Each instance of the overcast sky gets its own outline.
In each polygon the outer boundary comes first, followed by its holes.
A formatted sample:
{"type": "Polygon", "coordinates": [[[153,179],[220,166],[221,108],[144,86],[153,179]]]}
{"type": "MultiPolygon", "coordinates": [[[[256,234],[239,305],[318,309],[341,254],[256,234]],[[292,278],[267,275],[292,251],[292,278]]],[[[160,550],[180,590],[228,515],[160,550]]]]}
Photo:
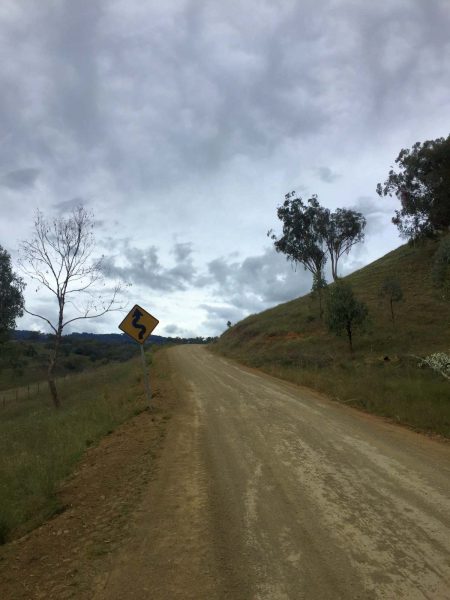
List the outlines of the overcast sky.
{"type": "MultiPolygon", "coordinates": [[[[375,184],[384,180],[401,147],[450,134],[450,0],[278,0],[188,0],[76,0],[1,0],[0,5],[0,121],[0,242],[16,260],[19,242],[31,235],[34,212],[39,208],[46,216],[67,215],[79,202],[95,213],[98,253],[105,255],[111,278],[133,284],[124,293],[129,307],[138,302],[161,321],[155,332],[161,335],[215,335],[245,316],[302,295],[311,289],[310,277],[300,268],[294,272],[281,255],[275,254],[265,233],[271,228],[280,231],[275,209],[293,189],[305,198],[315,192],[324,206],[358,208],[368,219],[366,241],[341,262],[341,273],[352,272],[403,243],[390,221],[398,201],[378,198],[375,184]]],[[[52,317],[56,308],[49,297],[28,284],[26,298],[28,308],[52,317]]],[[[102,319],[78,323],[75,330],[115,332],[124,314],[112,313],[102,319]]],[[[45,330],[44,323],[28,316],[18,321],[18,327],[45,330]]]]}

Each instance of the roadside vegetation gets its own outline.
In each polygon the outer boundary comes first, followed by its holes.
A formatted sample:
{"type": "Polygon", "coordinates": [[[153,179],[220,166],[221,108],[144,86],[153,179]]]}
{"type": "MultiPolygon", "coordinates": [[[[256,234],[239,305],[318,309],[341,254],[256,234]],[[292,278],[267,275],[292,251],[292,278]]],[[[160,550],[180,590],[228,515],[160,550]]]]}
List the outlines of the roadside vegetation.
{"type": "Polygon", "coordinates": [[[137,358],[124,363],[109,365],[73,376],[62,384],[58,391],[65,400],[59,412],[54,410],[46,385],[42,393],[25,400],[7,403],[0,411],[0,543],[32,528],[53,514],[64,509],[59,503],[56,492],[61,481],[70,474],[86,449],[114,430],[118,425],[146,408],[146,400],[143,392],[141,364],[137,358]]]}
{"type": "MultiPolygon", "coordinates": [[[[30,338],[22,340],[10,340],[0,346],[0,399],[2,395],[1,391],[25,386],[39,382],[42,389],[48,390],[47,375],[49,356],[53,349],[54,342],[51,335],[33,335],[34,332],[30,332],[30,338]]],[[[136,345],[125,342],[120,344],[104,342],[72,336],[63,336],[61,343],[60,360],[55,370],[55,377],[58,379],[115,362],[124,362],[137,355],[136,345]]]]}
{"type": "Polygon", "coordinates": [[[368,320],[353,336],[353,356],[350,352],[345,327],[341,337],[336,336],[319,318],[313,293],[247,318],[226,331],[214,346],[214,350],[250,366],[259,368],[273,375],[322,391],[337,400],[392,419],[420,430],[438,433],[450,438],[450,382],[442,375],[425,364],[421,359],[438,352],[450,355],[450,304],[433,284],[431,269],[440,240],[426,240],[415,246],[405,245],[342,280],[351,286],[357,299],[368,308],[368,320]],[[392,318],[390,296],[383,293],[385,281],[394,279],[402,289],[402,299],[395,303],[395,322],[392,318]]]}

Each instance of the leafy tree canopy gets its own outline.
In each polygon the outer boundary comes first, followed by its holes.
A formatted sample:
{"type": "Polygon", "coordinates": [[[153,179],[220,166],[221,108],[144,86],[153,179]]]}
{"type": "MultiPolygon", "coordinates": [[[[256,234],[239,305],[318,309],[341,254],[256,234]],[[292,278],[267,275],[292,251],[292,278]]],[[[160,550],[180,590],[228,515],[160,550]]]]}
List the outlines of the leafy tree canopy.
{"type": "Polygon", "coordinates": [[[364,229],[366,224],[366,220],[362,213],[350,209],[338,208],[335,212],[331,213],[328,209],[325,209],[325,217],[322,222],[324,227],[323,236],[331,259],[332,275],[335,282],[338,278],[337,267],[339,259],[344,253],[348,254],[352,246],[364,240],[364,229]]]}
{"type": "Polygon", "coordinates": [[[299,197],[295,197],[295,191],[286,195],[284,204],[277,208],[278,218],[283,222],[283,235],[278,238],[271,231],[267,234],[273,239],[276,250],[285,254],[289,260],[295,263],[300,263],[311,272],[317,289],[317,282],[324,280],[323,270],[329,254],[331,262],[332,275],[334,280],[338,279],[337,268],[339,259],[344,253],[348,253],[353,245],[363,240],[366,221],[362,214],[351,209],[339,208],[334,212],[321,206],[315,194],[305,202],[299,197]]]}
{"type": "Polygon", "coordinates": [[[268,231],[268,236],[273,240],[276,251],[285,254],[288,260],[301,264],[315,276],[321,276],[327,259],[325,243],[323,235],[326,212],[320,205],[316,195],[314,195],[305,202],[301,198],[295,196],[295,191],[285,195],[285,201],[277,210],[277,215],[283,224],[283,234],[278,239],[272,231],[268,231]]]}
{"type": "Polygon", "coordinates": [[[402,236],[408,239],[414,239],[422,235],[432,234],[450,227],[450,135],[446,138],[439,138],[435,140],[429,140],[422,143],[418,142],[410,149],[402,149],[395,161],[399,167],[398,173],[392,167],[384,184],[378,183],[377,192],[380,196],[395,195],[401,201],[401,209],[396,211],[392,221],[398,228],[402,236]]]}
{"type": "Polygon", "coordinates": [[[9,331],[15,328],[15,324],[16,318],[22,316],[24,307],[23,290],[25,286],[21,278],[13,272],[11,264],[11,258],[8,252],[0,245],[0,341],[5,341],[9,335],[9,331]]]}

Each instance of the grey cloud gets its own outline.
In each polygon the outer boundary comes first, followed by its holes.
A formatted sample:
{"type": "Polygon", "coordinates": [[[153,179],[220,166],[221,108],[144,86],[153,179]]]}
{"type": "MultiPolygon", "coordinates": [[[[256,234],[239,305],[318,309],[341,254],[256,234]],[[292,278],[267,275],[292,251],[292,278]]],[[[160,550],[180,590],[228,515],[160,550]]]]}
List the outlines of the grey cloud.
{"type": "Polygon", "coordinates": [[[63,201],[53,204],[53,208],[54,208],[60,213],[65,213],[70,212],[77,208],[77,207],[81,205],[85,205],[88,203],[84,199],[77,197],[69,200],[63,201]]]}
{"type": "Polygon", "coordinates": [[[394,210],[393,203],[388,200],[381,198],[377,197],[365,196],[359,196],[355,204],[351,207],[361,212],[367,217],[378,214],[393,214],[394,210]]]}
{"type": "MultiPolygon", "coordinates": [[[[325,2],[319,15],[312,0],[299,3],[273,2],[240,4],[239,11],[223,2],[149,4],[145,10],[139,0],[103,4],[100,0],[82,0],[76,2],[25,4],[6,28],[2,53],[11,60],[0,81],[8,93],[0,99],[4,131],[14,134],[3,155],[18,156],[31,152],[46,159],[54,169],[75,183],[92,170],[92,161],[113,173],[120,188],[162,186],[185,179],[188,173],[209,174],[240,154],[256,159],[271,155],[276,147],[288,140],[305,145],[312,135],[335,133],[342,147],[368,142],[367,127],[376,134],[375,124],[392,122],[401,113],[409,113],[412,100],[443,88],[450,72],[446,60],[450,13],[446,0],[411,1],[407,11],[400,0],[386,6],[349,2],[325,2]],[[351,141],[341,136],[352,120],[351,141]],[[10,48],[19,49],[11,56],[10,48]]],[[[319,167],[318,175],[326,182],[336,179],[327,167],[319,167]]]]}
{"type": "Polygon", "coordinates": [[[378,198],[374,198],[367,196],[360,196],[357,200],[350,208],[360,212],[366,217],[366,225],[365,232],[367,237],[378,232],[381,227],[384,227],[389,224],[394,213],[394,209],[392,205],[384,199],[378,198]]]}
{"type": "Polygon", "coordinates": [[[206,304],[201,304],[199,307],[207,311],[209,315],[213,317],[217,317],[223,320],[230,320],[234,322],[242,318],[244,312],[233,306],[214,305],[206,304]]]}
{"type": "Polygon", "coordinates": [[[52,61],[52,69],[56,83],[50,103],[54,113],[54,119],[64,123],[68,131],[72,135],[83,145],[89,147],[96,145],[104,139],[104,122],[100,104],[101,100],[100,91],[101,83],[98,68],[98,57],[102,55],[100,26],[103,10],[101,0],[83,0],[76,2],[65,2],[63,10],[52,11],[52,19],[47,27],[49,35],[47,46],[47,51],[52,61]]]}
{"type": "Polygon", "coordinates": [[[214,313],[211,305],[201,305],[217,318],[227,314],[235,319],[250,312],[257,312],[277,303],[289,300],[308,292],[311,284],[309,274],[302,269],[293,270],[286,260],[271,248],[266,249],[261,255],[247,257],[240,261],[233,257],[220,257],[209,262],[206,273],[200,273],[192,258],[193,249],[191,243],[176,244],[171,251],[177,263],[169,268],[161,263],[158,250],[154,245],[144,249],[135,248],[126,240],[116,244],[117,255],[105,258],[105,270],[109,278],[117,278],[153,289],[168,292],[203,289],[212,294],[220,302],[225,303],[226,308],[220,308],[221,305],[214,304],[214,313]]]}
{"type": "Polygon", "coordinates": [[[165,326],[165,329],[168,334],[171,335],[173,334],[176,335],[180,334],[182,330],[178,325],[174,324],[170,324],[165,326]]]}
{"type": "Polygon", "coordinates": [[[183,262],[191,260],[192,250],[192,243],[176,243],[172,251],[175,257],[177,262],[183,262]]]}
{"type": "Polygon", "coordinates": [[[283,256],[276,253],[272,248],[268,248],[260,255],[247,257],[241,262],[236,261],[230,262],[225,258],[215,259],[208,264],[209,278],[209,284],[214,286],[216,296],[225,298],[236,307],[248,310],[261,310],[269,305],[295,298],[309,291],[311,277],[300,267],[296,272],[283,256]]]}
{"type": "Polygon", "coordinates": [[[334,172],[328,167],[320,167],[316,169],[316,171],[321,181],[322,181],[326,183],[332,183],[338,179],[339,179],[340,175],[339,174],[334,172]]]}
{"type": "Polygon", "coordinates": [[[169,292],[184,290],[193,283],[196,273],[191,254],[192,250],[189,244],[176,244],[173,250],[176,260],[175,266],[168,268],[163,266],[160,261],[158,249],[153,245],[144,249],[134,247],[125,242],[118,257],[111,256],[104,258],[104,270],[110,278],[118,278],[124,281],[145,286],[151,289],[169,292]],[[117,259],[121,260],[126,265],[117,265],[117,259]]]}
{"type": "Polygon", "coordinates": [[[248,311],[240,310],[231,305],[217,305],[203,304],[199,306],[206,312],[206,317],[201,326],[215,334],[224,331],[227,327],[227,322],[229,321],[233,324],[238,322],[248,315],[248,311]]]}
{"type": "Polygon", "coordinates": [[[0,177],[0,185],[4,186],[13,190],[22,190],[33,186],[39,176],[40,170],[35,168],[26,168],[10,171],[0,177]]]}

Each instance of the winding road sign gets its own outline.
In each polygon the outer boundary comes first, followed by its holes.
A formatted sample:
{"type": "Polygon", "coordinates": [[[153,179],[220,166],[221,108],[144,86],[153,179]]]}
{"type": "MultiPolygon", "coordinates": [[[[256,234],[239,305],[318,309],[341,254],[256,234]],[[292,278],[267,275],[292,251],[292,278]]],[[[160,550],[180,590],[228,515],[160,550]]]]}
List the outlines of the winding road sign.
{"type": "Polygon", "coordinates": [[[120,324],[119,327],[122,331],[131,337],[140,344],[144,344],[145,341],[158,324],[159,320],[154,317],[144,309],[136,304],[120,324]]]}

